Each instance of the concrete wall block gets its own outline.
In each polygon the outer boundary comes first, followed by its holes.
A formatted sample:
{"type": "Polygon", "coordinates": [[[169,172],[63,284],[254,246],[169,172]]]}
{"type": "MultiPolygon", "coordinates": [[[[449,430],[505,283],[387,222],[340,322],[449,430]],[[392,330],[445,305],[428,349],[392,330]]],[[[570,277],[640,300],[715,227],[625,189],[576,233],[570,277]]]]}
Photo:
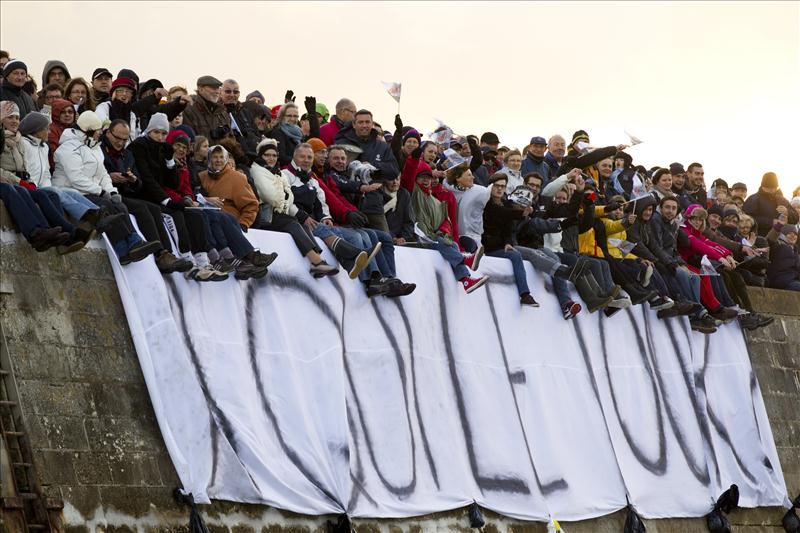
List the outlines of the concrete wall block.
{"type": "MultiPolygon", "coordinates": [[[[791,340],[785,343],[772,345],[775,349],[773,353],[773,357],[774,365],[778,367],[783,368],[800,371],[800,339],[796,341],[791,340]]],[[[800,329],[800,321],[798,321],[790,327],[800,329]]],[[[789,325],[787,325],[787,331],[789,331],[789,325]]]]}
{"type": "Polygon", "coordinates": [[[63,256],[65,264],[65,271],[72,277],[80,279],[109,280],[114,280],[113,273],[106,250],[85,249],[75,253],[63,256]]]}
{"type": "Polygon", "coordinates": [[[788,493],[792,499],[800,495],[800,446],[796,442],[789,446],[781,446],[776,444],[779,457],[788,493]]]}
{"type": "MultiPolygon", "coordinates": [[[[783,514],[787,511],[781,507],[763,507],[761,508],[755,508],[747,509],[746,512],[732,512],[728,517],[732,526],[776,526],[780,527],[783,514]]],[[[737,527],[737,531],[740,529],[737,527]]]]}
{"type": "Polygon", "coordinates": [[[74,337],[72,328],[69,320],[65,320],[62,312],[56,308],[43,310],[32,315],[4,309],[2,316],[2,321],[7,340],[28,343],[54,344],[66,346],[74,345],[74,337]]]}
{"type": "Polygon", "coordinates": [[[8,342],[8,350],[11,355],[16,379],[39,379],[68,380],[70,376],[68,360],[72,347],[49,343],[44,344],[17,340],[8,342]]]}
{"type": "Polygon", "coordinates": [[[768,415],[771,424],[782,423],[787,423],[800,424],[800,394],[763,394],[763,398],[768,415]]]}
{"type": "Polygon", "coordinates": [[[131,416],[137,413],[145,416],[155,417],[149,398],[147,390],[143,383],[135,384],[123,384],[112,382],[107,383],[95,382],[90,385],[92,389],[98,414],[102,416],[108,415],[119,416],[131,416]]]}
{"type": "Polygon", "coordinates": [[[162,450],[164,446],[163,441],[159,432],[154,432],[151,427],[144,429],[148,422],[138,418],[104,416],[96,418],[88,418],[84,420],[84,426],[92,449],[113,452],[118,455],[125,452],[153,452],[162,450]]]}
{"type": "Polygon", "coordinates": [[[28,313],[47,308],[52,306],[54,301],[49,298],[45,289],[42,276],[37,273],[28,274],[18,273],[8,273],[4,271],[3,277],[8,279],[12,283],[14,290],[14,298],[9,300],[9,306],[14,309],[28,313]]]}
{"type": "Polygon", "coordinates": [[[793,395],[800,391],[800,382],[798,382],[798,374],[796,371],[773,367],[759,367],[756,371],[762,394],[769,394],[776,393],[793,395]]]}
{"type": "Polygon", "coordinates": [[[155,454],[147,453],[127,452],[120,454],[113,454],[109,456],[109,467],[110,465],[114,485],[160,487],[164,486],[162,482],[157,463],[155,458],[155,454]]]}
{"type": "Polygon", "coordinates": [[[24,411],[24,424],[32,449],[47,449],[51,448],[48,433],[44,419],[45,417],[24,411]]]}
{"type": "Polygon", "coordinates": [[[19,390],[26,413],[31,413],[53,416],[59,415],[74,416],[82,416],[89,415],[95,412],[95,408],[91,388],[86,384],[69,382],[24,380],[17,380],[19,390]]]}
{"type": "Polygon", "coordinates": [[[140,384],[143,382],[143,376],[133,347],[124,345],[112,347],[81,346],[68,353],[69,368],[72,379],[89,382],[124,382],[140,384]]]}
{"type": "Polygon", "coordinates": [[[79,346],[106,346],[111,347],[128,344],[132,343],[126,322],[118,322],[110,324],[97,315],[85,313],[72,313],[71,319],[75,333],[75,337],[79,342],[79,346]]]}
{"type": "Polygon", "coordinates": [[[784,328],[784,322],[777,316],[775,321],[767,326],[748,332],[747,333],[747,337],[750,341],[759,342],[786,342],[787,338],[787,334],[784,328]]]}
{"type": "MultiPolygon", "coordinates": [[[[149,513],[152,507],[159,509],[174,509],[176,505],[172,497],[173,488],[159,487],[155,488],[130,486],[120,487],[108,486],[99,488],[103,505],[106,510],[112,509],[129,516],[140,517],[149,513]]],[[[188,511],[186,520],[188,523],[188,511]]]]}
{"type": "Polygon", "coordinates": [[[101,315],[116,307],[121,307],[121,303],[114,280],[93,280],[89,283],[82,279],[74,278],[68,278],[61,281],[66,295],[64,300],[69,309],[73,312],[78,312],[101,315]]]}
{"type": "Polygon", "coordinates": [[[33,453],[41,485],[73,485],[77,484],[77,480],[72,461],[71,452],[56,450],[37,450],[33,453]]]}
{"type": "Polygon", "coordinates": [[[42,416],[41,422],[45,429],[49,443],[50,448],[62,450],[85,451],[89,451],[89,443],[83,425],[83,417],[42,416]]]}
{"type": "Polygon", "coordinates": [[[75,507],[80,514],[87,520],[93,519],[97,510],[101,508],[101,500],[100,491],[97,486],[92,486],[72,484],[73,485],[66,485],[62,487],[62,493],[64,501],[75,507]]]}
{"type": "Polygon", "coordinates": [[[72,455],[73,464],[78,483],[82,485],[109,485],[113,482],[107,454],[94,451],[89,452],[74,452],[72,455]]]}

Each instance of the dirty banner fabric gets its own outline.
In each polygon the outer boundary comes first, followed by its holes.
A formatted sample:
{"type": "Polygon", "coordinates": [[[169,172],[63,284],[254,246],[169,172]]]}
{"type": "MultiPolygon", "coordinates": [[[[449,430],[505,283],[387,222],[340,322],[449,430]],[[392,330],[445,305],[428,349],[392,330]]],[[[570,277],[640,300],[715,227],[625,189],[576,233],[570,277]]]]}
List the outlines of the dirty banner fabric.
{"type": "Polygon", "coordinates": [[[717,496],[732,483],[739,485],[742,506],[784,505],[786,489],[766,413],[739,326],[731,323],[709,338],[691,331],[685,319],[660,320],[642,305],[609,318],[583,311],[575,321],[564,321],[550,285],[527,265],[530,286],[542,308],[521,308],[508,260],[485,258],[480,270],[492,277],[487,286],[467,296],[438,252],[396,248],[399,278],[418,284],[415,293],[401,299],[367,299],[362,285],[343,274],[315,281],[308,273],[308,265],[287,234],[251,231],[246,235],[257,248],[280,253],[265,279],[198,284],[176,274],[161,276],[151,258],[123,267],[110,255],[133,338],[164,440],[184,488],[201,504],[213,499],[260,503],[304,514],[343,513],[356,517],[405,517],[462,507],[473,502],[509,517],[530,520],[595,518],[632,504],[643,517],[689,517],[707,514],[717,496]]]}

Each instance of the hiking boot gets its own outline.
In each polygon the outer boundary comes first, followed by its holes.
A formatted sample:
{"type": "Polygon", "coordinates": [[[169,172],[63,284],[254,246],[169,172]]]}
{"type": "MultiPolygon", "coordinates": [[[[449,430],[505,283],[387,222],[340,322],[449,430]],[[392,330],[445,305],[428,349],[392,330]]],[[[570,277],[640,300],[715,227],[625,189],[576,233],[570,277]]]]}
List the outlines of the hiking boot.
{"type": "MultiPolygon", "coordinates": [[[[158,241],[145,241],[140,239],[130,247],[126,255],[129,260],[128,262],[137,262],[156,252],[160,249],[162,249],[162,244],[158,241]]],[[[120,262],[122,263],[122,258],[120,258],[120,262]]]]}
{"type": "Polygon", "coordinates": [[[759,319],[756,315],[752,314],[747,314],[745,315],[739,315],[738,320],[739,323],[742,328],[748,330],[756,330],[759,326],[759,319]]]}
{"type": "Polygon", "coordinates": [[[525,305],[533,307],[540,307],[539,303],[536,301],[530,293],[526,293],[520,296],[520,301],[521,305],[525,305]]]}
{"type": "Polygon", "coordinates": [[[310,272],[315,278],[319,278],[330,275],[334,275],[338,273],[339,269],[337,267],[330,265],[323,260],[318,263],[311,266],[310,272]]]}
{"type": "Polygon", "coordinates": [[[657,292],[646,289],[634,283],[626,283],[624,286],[625,291],[627,292],[633,305],[637,305],[650,300],[658,296],[657,292]]]}
{"type": "Polygon", "coordinates": [[[613,301],[613,297],[609,296],[603,297],[596,291],[600,289],[596,283],[592,283],[589,279],[590,273],[585,273],[574,280],[575,286],[582,300],[587,304],[589,312],[593,313],[598,310],[606,308],[613,301]]]}
{"type": "Polygon", "coordinates": [[[690,319],[690,325],[692,330],[700,332],[705,334],[709,334],[713,333],[717,331],[713,318],[707,314],[706,314],[699,318],[694,318],[690,319]]]}
{"type": "Polygon", "coordinates": [[[366,288],[366,293],[369,298],[386,295],[390,289],[390,284],[388,279],[382,277],[379,272],[374,271],[370,279],[365,282],[366,288]]]}
{"type": "Polygon", "coordinates": [[[716,310],[709,313],[712,318],[722,321],[723,323],[727,323],[737,318],[738,316],[738,312],[732,308],[728,308],[721,306],[716,310]]]}
{"type": "Polygon", "coordinates": [[[660,319],[675,317],[681,315],[678,311],[677,306],[673,306],[665,309],[661,309],[657,311],[657,318],[660,319]]]}
{"type": "Polygon", "coordinates": [[[657,311],[672,308],[674,305],[674,301],[668,297],[656,296],[656,297],[648,300],[648,303],[651,309],[657,311]]]}
{"type": "Polygon", "coordinates": [[[567,320],[573,319],[582,309],[581,305],[571,300],[562,305],[562,314],[564,319],[567,320]]]}
{"type": "MultiPolygon", "coordinates": [[[[268,269],[266,265],[257,265],[246,259],[242,259],[236,267],[234,277],[238,280],[244,280],[252,278],[259,279],[263,278],[268,273],[268,269]]],[[[227,278],[227,273],[225,273],[225,274],[227,278]]]]}
{"type": "Polygon", "coordinates": [[[101,210],[97,209],[90,209],[84,213],[80,220],[81,224],[85,223],[93,228],[97,225],[102,216],[101,210]]]}
{"type": "Polygon", "coordinates": [[[469,294],[476,290],[485,284],[489,280],[488,276],[483,276],[479,278],[466,277],[459,280],[463,287],[466,293],[469,294]]]}
{"type": "Polygon", "coordinates": [[[469,268],[474,271],[478,269],[480,262],[484,255],[484,248],[481,244],[475,253],[466,255],[464,260],[464,264],[469,268]]]}
{"type": "Polygon", "coordinates": [[[220,258],[213,264],[213,268],[219,272],[226,273],[233,272],[241,261],[241,260],[234,258],[220,258]]]}
{"type": "Polygon", "coordinates": [[[270,266],[275,260],[278,256],[278,254],[274,252],[267,254],[262,253],[258,250],[254,250],[246,255],[243,259],[257,266],[261,266],[266,267],[270,266]]]}
{"type": "Polygon", "coordinates": [[[58,255],[64,255],[75,252],[81,249],[85,246],[85,242],[81,240],[72,239],[64,244],[57,247],[58,255]]]}
{"type": "Polygon", "coordinates": [[[195,265],[189,271],[184,274],[186,278],[201,282],[209,282],[222,281],[228,279],[228,274],[219,272],[215,270],[210,266],[199,267],[195,265]]]}
{"type": "Polygon", "coordinates": [[[677,316],[687,316],[692,315],[698,311],[699,304],[685,300],[675,301],[675,305],[670,309],[675,312],[677,316]]]}
{"type": "Polygon", "coordinates": [[[161,273],[166,274],[177,272],[185,272],[191,269],[194,263],[184,258],[179,258],[170,252],[165,250],[156,257],[156,265],[161,273]]]}
{"type": "Polygon", "coordinates": [[[32,231],[30,237],[30,244],[35,250],[40,252],[45,251],[52,247],[62,245],[69,241],[70,237],[69,233],[63,232],[60,226],[49,228],[37,228],[32,231]]]}
{"type": "Polygon", "coordinates": [[[411,294],[416,288],[416,284],[412,283],[405,283],[397,278],[390,278],[389,281],[389,290],[386,296],[389,297],[394,297],[405,296],[411,294]]]}

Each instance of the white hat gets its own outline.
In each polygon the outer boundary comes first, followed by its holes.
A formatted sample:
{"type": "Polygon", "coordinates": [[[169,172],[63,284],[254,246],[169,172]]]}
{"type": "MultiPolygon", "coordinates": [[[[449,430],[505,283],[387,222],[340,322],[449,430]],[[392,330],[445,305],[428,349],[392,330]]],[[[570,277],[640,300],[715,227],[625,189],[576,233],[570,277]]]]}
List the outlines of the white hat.
{"type": "Polygon", "coordinates": [[[85,132],[102,130],[102,122],[95,112],[87,110],[80,114],[77,120],[77,124],[81,131],[85,132]]]}

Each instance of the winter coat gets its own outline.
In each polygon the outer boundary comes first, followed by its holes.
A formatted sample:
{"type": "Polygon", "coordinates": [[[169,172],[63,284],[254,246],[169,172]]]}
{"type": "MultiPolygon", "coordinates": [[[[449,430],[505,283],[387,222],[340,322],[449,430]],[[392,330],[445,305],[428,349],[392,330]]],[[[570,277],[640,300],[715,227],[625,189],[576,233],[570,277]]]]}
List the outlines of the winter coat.
{"type": "Polygon", "coordinates": [[[800,280],[800,258],[796,249],[792,246],[780,239],[779,232],[782,226],[776,224],[767,235],[767,239],[770,247],[770,262],[767,268],[767,278],[770,287],[781,289],[786,287],[790,282],[800,280]]]}
{"type": "Polygon", "coordinates": [[[197,95],[192,96],[193,103],[183,111],[183,123],[191,127],[197,136],[201,135],[207,137],[212,145],[222,138],[228,135],[230,131],[230,117],[224,106],[220,103],[214,104],[197,95]]]}
{"type": "Polygon", "coordinates": [[[29,113],[38,110],[38,107],[32,97],[20,87],[13,86],[5,78],[0,89],[0,101],[8,100],[13,102],[18,106],[20,114],[20,119],[24,118],[29,113]]]}
{"type": "Polygon", "coordinates": [[[347,214],[354,211],[359,211],[356,207],[345,198],[339,189],[337,183],[332,174],[328,172],[320,176],[315,175],[315,177],[325,193],[326,202],[328,205],[334,220],[340,224],[347,224],[347,214]]]}
{"type": "MultiPolygon", "coordinates": [[[[130,116],[128,120],[130,130],[129,133],[129,143],[133,141],[140,136],[141,132],[138,119],[134,112],[130,110],[130,116]]],[[[100,104],[96,107],[95,112],[97,114],[101,121],[110,121],[111,101],[107,101],[100,104]]]]}
{"type": "Polygon", "coordinates": [[[268,206],[269,211],[290,215],[288,216],[296,216],[298,209],[294,202],[294,195],[287,179],[280,173],[276,174],[272,172],[266,167],[254,162],[250,168],[250,172],[255,184],[258,195],[264,205],[268,206]]]}
{"type": "Polygon", "coordinates": [[[57,99],[53,101],[51,111],[51,122],[49,127],[48,138],[47,142],[49,147],[49,154],[48,158],[51,172],[55,170],[55,153],[59,146],[60,140],[64,130],[73,126],[63,124],[57,120],[64,109],[72,106],[71,102],[65,99],[57,99]]]}
{"type": "Polygon", "coordinates": [[[267,137],[278,141],[278,165],[282,167],[289,165],[292,161],[295,148],[302,142],[294,138],[289,135],[281,129],[280,125],[278,125],[271,130],[267,132],[267,137]]]}
{"type": "MultiPolygon", "coordinates": [[[[628,240],[625,223],[621,220],[613,220],[603,217],[595,219],[595,224],[601,223],[605,230],[606,238],[606,246],[611,257],[618,259],[623,259],[622,253],[617,247],[607,241],[612,238],[623,240],[628,240]]],[[[592,228],[579,234],[578,243],[580,254],[601,258],[605,257],[601,245],[596,242],[596,231],[592,228]]],[[[630,253],[623,258],[626,259],[637,259],[636,254],[630,253]]]]}
{"type": "Polygon", "coordinates": [[[2,177],[2,181],[13,184],[18,184],[22,178],[26,176],[25,158],[22,145],[21,146],[22,138],[19,132],[12,133],[10,130],[2,130],[5,139],[5,143],[0,158],[0,177],[2,177]]]}
{"type": "Polygon", "coordinates": [[[781,205],[787,208],[787,222],[790,224],[796,224],[798,220],[797,212],[791,208],[790,203],[785,199],[780,191],[773,195],[765,192],[759,188],[759,191],[747,198],[743,206],[743,211],[754,218],[758,226],[758,234],[765,237],[772,227],[774,221],[777,217],[776,208],[781,205]]]}
{"type": "Polygon", "coordinates": [[[90,147],[87,143],[86,135],[77,128],[69,128],[64,131],[58,148],[55,153],[55,170],[52,177],[53,185],[57,187],[72,188],[84,194],[102,195],[104,193],[114,193],[118,192],[104,166],[104,156],[99,142],[90,147]]]}
{"type": "Polygon", "coordinates": [[[540,158],[536,158],[530,151],[523,160],[521,170],[522,177],[532,172],[535,172],[541,175],[545,184],[549,181],[550,175],[550,166],[545,161],[544,157],[540,158]]]}
{"type": "Polygon", "coordinates": [[[680,228],[688,237],[688,242],[685,242],[683,246],[679,246],[679,252],[686,263],[695,267],[700,266],[700,261],[704,255],[713,260],[718,260],[724,257],[731,255],[730,251],[722,246],[715,243],[706,237],[701,230],[696,229],[687,221],[693,210],[691,207],[686,212],[687,222],[680,228]]]}
{"type": "Polygon", "coordinates": [[[685,210],[690,205],[697,204],[705,208],[707,207],[707,193],[702,187],[696,191],[692,192],[685,188],[678,197],[681,208],[685,210]]]}
{"type": "Polygon", "coordinates": [[[359,147],[362,151],[358,158],[361,162],[368,162],[380,170],[385,178],[393,179],[400,174],[400,169],[396,160],[392,153],[390,145],[383,140],[378,138],[378,132],[373,129],[366,140],[360,139],[356,134],[352,124],[347,124],[338,133],[335,140],[335,144],[349,144],[359,147]]]}
{"type": "Polygon", "coordinates": [[[522,174],[521,171],[514,171],[507,167],[504,167],[499,171],[507,176],[507,181],[506,194],[511,194],[515,188],[523,184],[522,174]]]}
{"type": "Polygon", "coordinates": [[[140,198],[158,204],[162,204],[170,198],[164,189],[169,188],[175,190],[179,188],[180,182],[176,165],[168,168],[167,161],[172,160],[172,149],[167,143],[157,142],[146,136],[138,138],[128,146],[133,156],[138,172],[137,176],[142,183],[141,190],[135,194],[140,198]]]}
{"type": "Polygon", "coordinates": [[[339,132],[345,125],[336,115],[333,115],[328,123],[324,124],[320,127],[320,133],[319,137],[327,146],[331,146],[334,142],[339,132]]]}
{"type": "MultiPolygon", "coordinates": [[[[101,141],[101,146],[104,156],[104,165],[109,175],[114,172],[124,173],[129,170],[136,176],[140,176],[134,157],[130,149],[130,145],[119,152],[112,147],[104,135],[101,141]]],[[[143,184],[141,177],[132,183],[124,183],[116,184],[119,193],[124,196],[141,198],[141,192],[143,184]]]]}
{"type": "Polygon", "coordinates": [[[29,181],[38,187],[48,187],[52,186],[52,181],[48,158],[49,156],[49,148],[46,141],[26,135],[22,137],[20,144],[24,155],[25,167],[29,177],[29,181]]]}
{"type": "MultiPolygon", "coordinates": [[[[453,193],[445,188],[440,184],[434,183],[429,193],[440,202],[444,202],[447,207],[448,215],[449,233],[457,244],[459,241],[460,229],[458,223],[458,203],[453,193]]],[[[408,157],[401,173],[401,187],[406,189],[412,196],[416,185],[416,176],[425,170],[430,171],[430,166],[420,160],[408,157]]]]}
{"type": "Polygon", "coordinates": [[[483,227],[484,231],[481,240],[486,252],[490,252],[504,249],[505,245],[509,245],[513,244],[513,237],[516,221],[523,219],[523,211],[520,209],[516,209],[507,204],[499,203],[489,200],[483,211],[483,227]]]}
{"type": "MultiPolygon", "coordinates": [[[[411,195],[402,187],[398,189],[396,197],[396,204],[394,208],[385,212],[385,216],[390,234],[395,238],[402,238],[407,241],[411,241],[415,240],[414,228],[415,218],[414,213],[411,208],[411,195]]],[[[382,192],[384,204],[390,200],[390,196],[386,192],[382,192]]]]}
{"type": "Polygon", "coordinates": [[[650,226],[654,240],[654,246],[663,252],[661,259],[665,266],[671,270],[678,266],[686,264],[678,252],[678,248],[688,246],[688,236],[680,228],[678,224],[666,220],[660,213],[656,212],[650,222],[650,226]]]}
{"type": "Polygon", "coordinates": [[[316,221],[321,222],[326,219],[331,219],[330,210],[326,201],[326,197],[325,192],[318,182],[311,173],[304,173],[292,163],[282,170],[282,176],[286,179],[290,186],[294,196],[294,202],[298,209],[295,215],[298,220],[302,223],[310,216],[316,221]]]}
{"type": "Polygon", "coordinates": [[[223,211],[231,214],[237,219],[240,225],[250,227],[256,219],[258,212],[259,202],[249,184],[245,175],[227,166],[218,176],[211,176],[207,170],[200,173],[199,178],[206,196],[224,199],[223,211]]]}

